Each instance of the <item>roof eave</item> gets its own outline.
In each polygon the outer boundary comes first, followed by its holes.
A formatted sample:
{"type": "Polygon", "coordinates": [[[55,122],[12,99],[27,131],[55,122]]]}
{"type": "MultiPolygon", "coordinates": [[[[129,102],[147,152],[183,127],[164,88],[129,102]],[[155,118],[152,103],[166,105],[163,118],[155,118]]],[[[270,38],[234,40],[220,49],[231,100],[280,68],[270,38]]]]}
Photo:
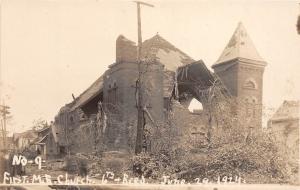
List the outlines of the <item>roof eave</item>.
{"type": "Polygon", "coordinates": [[[249,64],[261,67],[263,67],[267,66],[267,62],[260,60],[254,60],[240,57],[236,57],[236,58],[231,59],[221,62],[222,61],[218,61],[214,64],[212,66],[213,69],[219,66],[224,65],[235,62],[241,62],[239,63],[249,64]]]}

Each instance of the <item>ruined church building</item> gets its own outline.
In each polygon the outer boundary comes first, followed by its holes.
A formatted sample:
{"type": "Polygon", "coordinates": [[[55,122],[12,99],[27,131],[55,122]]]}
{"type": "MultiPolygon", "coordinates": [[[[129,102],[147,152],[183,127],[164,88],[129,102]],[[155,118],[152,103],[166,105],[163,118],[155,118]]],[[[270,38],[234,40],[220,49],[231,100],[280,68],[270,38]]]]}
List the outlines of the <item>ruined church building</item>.
{"type": "MultiPolygon", "coordinates": [[[[198,76],[203,78],[203,83],[208,80],[207,77],[218,76],[228,91],[230,95],[239,99],[246,105],[251,105],[246,111],[248,116],[254,118],[255,127],[261,127],[262,123],[263,74],[266,63],[259,54],[253,44],[243,25],[239,23],[232,37],[219,58],[212,67],[213,73],[206,68],[205,64],[201,61],[196,61],[164,39],[158,34],[142,43],[143,79],[142,83],[143,87],[146,122],[148,124],[154,125],[164,121],[165,117],[165,112],[170,109],[169,104],[171,97],[177,97],[182,107],[187,109],[194,96],[187,90],[178,83],[177,79],[178,69],[196,63],[202,67],[198,76]]],[[[120,34],[116,41],[116,62],[110,65],[107,71],[101,76],[88,88],[79,96],[70,103],[61,108],[54,121],[55,130],[58,147],[60,153],[66,153],[68,147],[72,147],[72,138],[79,142],[85,138],[86,134],[90,134],[89,141],[97,141],[95,136],[99,133],[103,133],[102,141],[110,150],[126,149],[128,145],[128,138],[131,135],[128,128],[136,128],[137,112],[137,98],[136,82],[138,75],[137,52],[137,45],[120,34]],[[71,138],[68,136],[78,129],[86,132],[74,134],[71,138]],[[94,122],[94,128],[85,127],[94,122]]],[[[93,151],[93,142],[90,142],[90,146],[85,145],[81,148],[74,144],[73,151],[93,151]]]]}

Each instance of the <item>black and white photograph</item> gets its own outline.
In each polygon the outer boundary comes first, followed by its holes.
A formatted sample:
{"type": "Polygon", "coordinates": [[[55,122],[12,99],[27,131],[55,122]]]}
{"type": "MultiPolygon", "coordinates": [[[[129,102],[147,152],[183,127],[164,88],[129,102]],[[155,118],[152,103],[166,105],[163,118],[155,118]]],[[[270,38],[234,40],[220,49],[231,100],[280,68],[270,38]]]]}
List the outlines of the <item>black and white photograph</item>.
{"type": "Polygon", "coordinates": [[[0,189],[7,190],[166,190],[255,190],[295,190],[300,188],[300,139],[300,0],[136,0],[0,0],[0,189]]]}

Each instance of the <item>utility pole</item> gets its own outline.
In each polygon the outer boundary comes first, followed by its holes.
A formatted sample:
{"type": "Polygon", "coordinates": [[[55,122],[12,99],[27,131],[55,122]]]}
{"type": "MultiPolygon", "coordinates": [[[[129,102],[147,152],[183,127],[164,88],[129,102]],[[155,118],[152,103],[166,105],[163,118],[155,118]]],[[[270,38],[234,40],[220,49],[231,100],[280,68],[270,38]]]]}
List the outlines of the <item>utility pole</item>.
{"type": "Polygon", "coordinates": [[[297,23],[297,31],[300,36],[300,2],[299,4],[299,13],[297,23]]]}
{"type": "Polygon", "coordinates": [[[3,89],[2,76],[3,78],[2,73],[2,1],[0,0],[0,103],[2,99],[3,89]]]}
{"type": "Polygon", "coordinates": [[[142,63],[141,59],[142,45],[142,40],[141,21],[141,5],[144,5],[150,7],[154,7],[153,5],[139,1],[134,1],[137,5],[137,14],[138,34],[138,45],[137,54],[138,74],[138,79],[136,84],[138,95],[137,109],[138,111],[137,131],[136,140],[135,153],[138,154],[142,152],[143,145],[144,127],[145,123],[144,119],[143,100],[142,78],[142,63]]]}
{"type": "Polygon", "coordinates": [[[4,149],[6,146],[6,138],[7,132],[6,127],[7,119],[7,115],[11,113],[9,111],[10,107],[5,105],[5,103],[2,104],[4,105],[0,105],[0,113],[2,117],[3,121],[2,119],[2,124],[1,128],[2,127],[1,131],[2,131],[3,145],[4,149]]]}
{"type": "Polygon", "coordinates": [[[7,114],[9,107],[5,106],[4,101],[2,106],[1,104],[3,91],[2,74],[2,39],[2,1],[0,1],[0,116],[1,124],[2,140],[2,144],[4,149],[6,146],[6,124],[7,114]]]}

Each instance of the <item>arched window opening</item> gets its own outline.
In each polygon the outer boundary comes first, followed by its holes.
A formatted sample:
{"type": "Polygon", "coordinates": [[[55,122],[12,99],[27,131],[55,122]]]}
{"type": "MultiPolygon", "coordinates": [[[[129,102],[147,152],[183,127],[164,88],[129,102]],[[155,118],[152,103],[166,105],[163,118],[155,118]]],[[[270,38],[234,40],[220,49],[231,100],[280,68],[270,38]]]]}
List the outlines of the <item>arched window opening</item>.
{"type": "Polygon", "coordinates": [[[255,81],[252,79],[247,79],[246,82],[245,82],[243,87],[249,89],[257,89],[257,85],[255,81]]]}
{"type": "Polygon", "coordinates": [[[193,98],[188,108],[190,112],[195,113],[199,113],[203,111],[203,108],[202,103],[197,100],[198,99],[193,98]]]}

